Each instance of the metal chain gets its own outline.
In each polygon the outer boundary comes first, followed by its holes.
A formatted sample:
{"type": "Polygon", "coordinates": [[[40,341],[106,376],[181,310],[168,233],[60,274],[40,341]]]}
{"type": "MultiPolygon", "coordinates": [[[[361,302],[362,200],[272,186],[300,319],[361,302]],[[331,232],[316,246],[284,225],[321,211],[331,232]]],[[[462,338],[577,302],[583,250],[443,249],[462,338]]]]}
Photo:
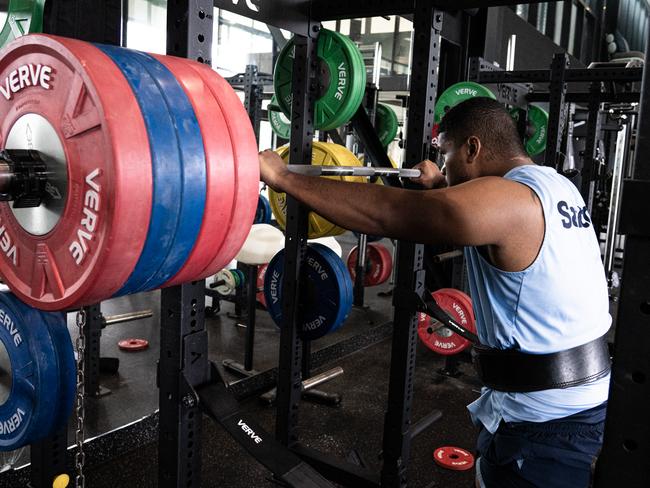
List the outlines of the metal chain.
{"type": "Polygon", "coordinates": [[[85,309],[82,307],[76,315],[76,324],[78,328],[78,336],[75,343],[77,355],[76,363],[77,371],[76,413],[77,425],[75,433],[75,439],[78,450],[75,457],[76,474],[75,483],[76,488],[85,488],[85,478],[83,473],[83,469],[85,462],[85,454],[83,451],[83,446],[85,438],[84,425],[84,415],[85,417],[84,405],[85,389],[84,384],[85,380],[84,375],[84,360],[86,344],[86,340],[84,330],[87,318],[85,309]]]}

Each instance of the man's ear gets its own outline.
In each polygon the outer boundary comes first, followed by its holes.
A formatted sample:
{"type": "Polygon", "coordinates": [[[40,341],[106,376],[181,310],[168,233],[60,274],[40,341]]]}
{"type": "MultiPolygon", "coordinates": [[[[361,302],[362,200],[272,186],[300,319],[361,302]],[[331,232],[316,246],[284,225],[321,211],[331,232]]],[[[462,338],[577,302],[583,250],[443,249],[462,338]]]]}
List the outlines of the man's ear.
{"type": "Polygon", "coordinates": [[[471,162],[477,157],[481,149],[481,142],[479,138],[475,136],[470,136],[467,141],[468,154],[468,158],[471,162]]]}

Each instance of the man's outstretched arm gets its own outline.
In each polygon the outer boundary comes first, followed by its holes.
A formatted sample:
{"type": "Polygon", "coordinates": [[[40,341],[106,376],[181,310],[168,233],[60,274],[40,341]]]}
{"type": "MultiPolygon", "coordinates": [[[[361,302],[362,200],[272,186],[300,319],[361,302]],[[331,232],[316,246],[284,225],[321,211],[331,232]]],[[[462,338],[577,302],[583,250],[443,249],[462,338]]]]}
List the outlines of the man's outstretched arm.
{"type": "Polygon", "coordinates": [[[428,191],[408,190],[372,184],[342,182],[320,177],[310,177],[289,172],[281,158],[271,151],[265,151],[260,157],[262,179],[274,189],[288,193],[322,216],[340,226],[354,231],[428,244],[443,243],[458,245],[498,245],[514,232],[520,232],[533,213],[539,217],[539,204],[532,201],[528,187],[497,177],[482,178],[454,187],[428,191]]]}

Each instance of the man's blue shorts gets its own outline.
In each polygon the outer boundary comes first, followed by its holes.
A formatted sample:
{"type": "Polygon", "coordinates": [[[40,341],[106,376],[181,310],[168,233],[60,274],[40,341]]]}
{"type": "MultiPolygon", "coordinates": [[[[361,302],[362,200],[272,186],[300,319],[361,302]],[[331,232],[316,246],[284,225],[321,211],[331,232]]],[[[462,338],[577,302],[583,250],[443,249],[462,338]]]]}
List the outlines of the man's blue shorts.
{"type": "Polygon", "coordinates": [[[587,488],[590,482],[592,466],[602,445],[607,402],[597,407],[565,418],[541,423],[524,422],[510,423],[502,421],[495,434],[490,434],[484,427],[480,432],[477,444],[479,456],[477,463],[477,478],[484,488],[528,488],[532,487],[553,488],[587,488]]]}

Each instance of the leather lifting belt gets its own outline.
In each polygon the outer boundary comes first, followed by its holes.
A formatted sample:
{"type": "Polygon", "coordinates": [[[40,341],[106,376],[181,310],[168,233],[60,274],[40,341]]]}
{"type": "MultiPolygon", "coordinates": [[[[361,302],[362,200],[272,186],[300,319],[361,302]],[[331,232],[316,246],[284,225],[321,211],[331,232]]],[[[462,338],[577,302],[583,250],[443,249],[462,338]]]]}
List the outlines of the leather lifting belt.
{"type": "Polygon", "coordinates": [[[529,354],[514,350],[499,350],[477,344],[473,345],[472,354],[473,362],[479,377],[485,385],[495,390],[506,392],[529,392],[577,386],[603,377],[610,372],[610,357],[605,335],[588,343],[563,351],[547,354],[529,354]]]}

